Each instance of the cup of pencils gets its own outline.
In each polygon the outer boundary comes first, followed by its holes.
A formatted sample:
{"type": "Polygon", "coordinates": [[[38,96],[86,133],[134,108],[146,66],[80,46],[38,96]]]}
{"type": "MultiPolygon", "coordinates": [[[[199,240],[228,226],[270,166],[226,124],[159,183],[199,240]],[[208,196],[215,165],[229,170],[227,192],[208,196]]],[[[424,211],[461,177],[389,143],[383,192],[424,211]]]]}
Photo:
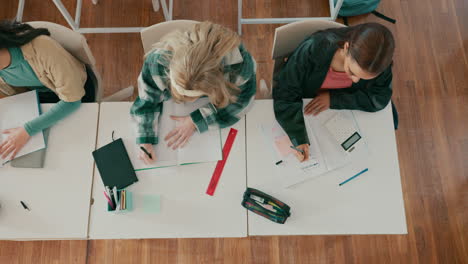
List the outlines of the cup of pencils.
{"type": "Polygon", "coordinates": [[[107,203],[107,211],[110,212],[121,213],[130,211],[132,206],[132,193],[124,189],[110,188],[107,185],[104,193],[107,203]]]}

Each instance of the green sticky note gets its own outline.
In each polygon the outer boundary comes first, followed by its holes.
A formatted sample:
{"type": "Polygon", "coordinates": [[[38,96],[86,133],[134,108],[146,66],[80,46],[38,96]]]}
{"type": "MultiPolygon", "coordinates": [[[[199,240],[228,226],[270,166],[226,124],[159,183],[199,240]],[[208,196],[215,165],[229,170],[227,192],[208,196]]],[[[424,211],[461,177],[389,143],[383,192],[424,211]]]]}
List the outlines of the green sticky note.
{"type": "Polygon", "coordinates": [[[143,195],[143,211],[146,213],[159,213],[160,211],[160,205],[161,199],[160,195],[143,195]]]}

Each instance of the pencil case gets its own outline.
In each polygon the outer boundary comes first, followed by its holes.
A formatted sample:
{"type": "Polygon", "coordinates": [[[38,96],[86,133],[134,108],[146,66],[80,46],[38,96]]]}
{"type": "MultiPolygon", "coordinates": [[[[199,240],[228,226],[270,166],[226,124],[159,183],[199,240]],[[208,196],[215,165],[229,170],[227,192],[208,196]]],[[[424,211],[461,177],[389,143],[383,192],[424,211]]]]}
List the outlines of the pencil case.
{"type": "Polygon", "coordinates": [[[284,224],[288,217],[291,215],[289,206],[281,201],[271,196],[256,189],[252,188],[247,188],[244,194],[242,204],[243,207],[252,212],[268,219],[271,221],[282,224],[284,224]]]}
{"type": "MultiPolygon", "coordinates": [[[[126,199],[125,200],[125,209],[116,210],[116,209],[111,207],[109,203],[105,203],[107,204],[107,211],[109,212],[120,213],[124,213],[132,210],[134,208],[132,207],[133,199],[132,192],[130,192],[127,190],[125,190],[126,199]]],[[[119,190],[117,190],[117,196],[120,203],[123,189],[119,190]]]]}

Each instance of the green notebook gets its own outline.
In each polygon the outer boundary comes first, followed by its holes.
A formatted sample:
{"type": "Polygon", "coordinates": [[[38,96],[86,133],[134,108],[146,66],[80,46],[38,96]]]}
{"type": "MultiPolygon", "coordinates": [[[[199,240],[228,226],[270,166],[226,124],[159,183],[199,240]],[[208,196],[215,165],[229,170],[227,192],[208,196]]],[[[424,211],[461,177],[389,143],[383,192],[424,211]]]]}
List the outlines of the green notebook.
{"type": "Polygon", "coordinates": [[[109,186],[110,188],[117,187],[117,189],[123,189],[132,184],[138,181],[138,179],[135,173],[134,169],[122,140],[123,139],[118,139],[96,150],[92,153],[95,161],[103,182],[105,186],[109,186]]]}

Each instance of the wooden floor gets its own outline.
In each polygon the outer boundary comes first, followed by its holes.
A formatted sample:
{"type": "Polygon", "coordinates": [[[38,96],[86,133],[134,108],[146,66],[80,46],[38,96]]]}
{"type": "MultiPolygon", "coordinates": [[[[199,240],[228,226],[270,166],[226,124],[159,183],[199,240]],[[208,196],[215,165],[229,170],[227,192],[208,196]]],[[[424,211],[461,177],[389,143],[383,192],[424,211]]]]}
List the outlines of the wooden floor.
{"type": "MultiPolygon", "coordinates": [[[[394,68],[394,100],[400,112],[400,129],[396,132],[408,228],[408,235],[312,236],[255,237],[237,239],[174,239],[20,242],[0,241],[0,263],[91,263],[95,264],[114,263],[339,263],[371,264],[376,263],[443,264],[468,263],[468,5],[466,0],[430,0],[424,1],[384,0],[378,10],[396,19],[398,24],[392,25],[371,15],[349,20],[351,24],[369,21],[381,22],[389,27],[395,35],[397,47],[394,68]]],[[[143,52],[138,34],[87,34],[87,38],[97,60],[99,69],[104,78],[105,93],[109,94],[129,85],[134,85],[141,66],[143,52]]],[[[100,0],[99,6],[93,6],[90,0],[83,0],[82,26],[147,26],[163,21],[162,13],[153,13],[150,0],[100,0]]],[[[327,0],[244,0],[243,17],[328,16],[327,0]]],[[[237,0],[174,0],[174,18],[179,19],[210,20],[237,30],[237,0]]],[[[243,39],[259,64],[258,78],[271,79],[272,62],[270,58],[272,38],[275,25],[245,25],[243,39]]],[[[45,20],[67,25],[50,0],[26,0],[24,21],[45,20]]],[[[13,18],[16,12],[17,0],[1,0],[0,18],[13,18]]],[[[65,5],[74,13],[74,0],[65,0],[65,5]]]]}

